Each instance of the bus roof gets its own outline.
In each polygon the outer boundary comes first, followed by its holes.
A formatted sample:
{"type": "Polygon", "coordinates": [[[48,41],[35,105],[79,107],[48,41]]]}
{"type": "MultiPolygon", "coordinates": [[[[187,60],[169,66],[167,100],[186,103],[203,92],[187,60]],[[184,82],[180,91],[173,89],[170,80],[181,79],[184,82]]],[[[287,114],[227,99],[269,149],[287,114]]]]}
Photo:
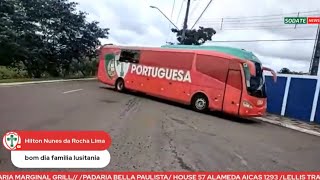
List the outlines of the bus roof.
{"type": "Polygon", "coordinates": [[[225,53],[220,51],[207,51],[206,49],[198,48],[182,48],[185,47],[189,47],[187,46],[178,46],[176,48],[172,47],[164,48],[164,46],[158,47],[151,47],[133,46],[121,46],[110,44],[100,46],[103,48],[107,47],[112,48],[128,49],[137,50],[149,50],[162,51],[186,52],[193,52],[210,55],[213,55],[230,59],[233,59],[243,61],[247,61],[248,59],[243,58],[239,58],[239,57],[229,53],[225,53]]]}
{"type": "Polygon", "coordinates": [[[187,45],[163,45],[162,48],[166,48],[183,49],[190,49],[205,50],[221,52],[227,54],[232,55],[241,59],[248,60],[259,63],[261,63],[261,62],[252,52],[244,50],[244,49],[237,48],[224,46],[213,46],[187,45]]]}

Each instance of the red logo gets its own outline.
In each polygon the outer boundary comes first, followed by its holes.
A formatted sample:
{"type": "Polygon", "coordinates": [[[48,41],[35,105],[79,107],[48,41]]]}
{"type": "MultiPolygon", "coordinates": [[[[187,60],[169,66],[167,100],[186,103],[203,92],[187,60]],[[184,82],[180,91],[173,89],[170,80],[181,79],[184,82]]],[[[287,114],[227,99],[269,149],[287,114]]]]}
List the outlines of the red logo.
{"type": "Polygon", "coordinates": [[[308,17],[308,24],[320,24],[320,17],[308,17]]]}

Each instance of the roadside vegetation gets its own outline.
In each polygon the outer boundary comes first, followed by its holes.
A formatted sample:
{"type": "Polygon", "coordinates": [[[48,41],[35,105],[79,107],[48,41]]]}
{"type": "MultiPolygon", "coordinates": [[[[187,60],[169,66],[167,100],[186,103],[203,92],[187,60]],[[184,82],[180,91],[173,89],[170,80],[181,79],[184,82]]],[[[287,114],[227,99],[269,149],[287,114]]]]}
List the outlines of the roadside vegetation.
{"type": "Polygon", "coordinates": [[[67,0],[2,0],[0,3],[0,82],[14,81],[36,79],[54,79],[69,78],[90,77],[95,75],[97,68],[97,50],[101,44],[99,39],[104,38],[108,38],[108,28],[103,28],[99,27],[99,23],[94,21],[90,22],[86,19],[87,13],[75,10],[78,4],[67,0]]]}

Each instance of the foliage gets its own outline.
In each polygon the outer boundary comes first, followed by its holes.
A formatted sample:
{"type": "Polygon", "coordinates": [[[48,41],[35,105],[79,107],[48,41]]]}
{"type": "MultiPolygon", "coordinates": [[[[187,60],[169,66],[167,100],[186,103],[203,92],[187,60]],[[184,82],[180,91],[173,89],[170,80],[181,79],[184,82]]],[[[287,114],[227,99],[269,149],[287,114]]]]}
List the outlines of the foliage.
{"type": "Polygon", "coordinates": [[[291,74],[291,73],[290,69],[286,68],[282,68],[278,73],[283,74],[291,74]]]}
{"type": "Polygon", "coordinates": [[[179,44],[188,45],[200,45],[204,43],[209,40],[210,41],[212,40],[212,36],[217,33],[216,32],[213,28],[209,28],[199,27],[199,29],[191,29],[193,30],[187,29],[185,33],[185,38],[182,43],[182,36],[183,30],[173,29],[170,30],[174,33],[176,33],[179,44]]]}
{"type": "Polygon", "coordinates": [[[26,77],[27,73],[24,71],[20,71],[19,69],[15,68],[8,67],[2,66],[0,66],[0,79],[9,79],[22,78],[26,77]]]}
{"type": "Polygon", "coordinates": [[[277,73],[282,74],[290,74],[305,75],[309,73],[298,72],[292,71],[291,70],[287,68],[283,68],[277,73]]]}
{"type": "Polygon", "coordinates": [[[97,53],[96,49],[100,44],[99,38],[107,38],[109,29],[100,28],[98,22],[86,22],[86,12],[76,11],[77,3],[71,2],[67,0],[2,0],[0,3],[0,65],[21,68],[22,63],[22,68],[27,71],[29,77],[33,77],[37,78],[42,77],[45,73],[53,77],[66,76],[76,71],[80,71],[86,75],[90,72],[82,69],[77,69],[74,67],[81,67],[87,64],[95,63],[97,53]]]}

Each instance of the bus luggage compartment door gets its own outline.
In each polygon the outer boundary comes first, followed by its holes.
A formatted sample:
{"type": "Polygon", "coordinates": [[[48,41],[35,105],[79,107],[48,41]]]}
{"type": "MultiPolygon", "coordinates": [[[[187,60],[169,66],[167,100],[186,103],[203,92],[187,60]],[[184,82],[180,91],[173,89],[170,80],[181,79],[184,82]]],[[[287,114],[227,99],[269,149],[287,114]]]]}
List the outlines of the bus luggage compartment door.
{"type": "Polygon", "coordinates": [[[164,85],[161,87],[164,87],[164,92],[163,90],[162,94],[164,97],[177,102],[182,103],[189,103],[190,101],[190,84],[176,81],[172,81],[168,80],[169,81],[165,81],[164,85]]]}
{"type": "Polygon", "coordinates": [[[237,70],[229,70],[228,73],[225,91],[224,97],[223,108],[223,112],[234,115],[238,115],[239,113],[240,102],[241,98],[242,90],[242,80],[241,71],[237,70]]]}

